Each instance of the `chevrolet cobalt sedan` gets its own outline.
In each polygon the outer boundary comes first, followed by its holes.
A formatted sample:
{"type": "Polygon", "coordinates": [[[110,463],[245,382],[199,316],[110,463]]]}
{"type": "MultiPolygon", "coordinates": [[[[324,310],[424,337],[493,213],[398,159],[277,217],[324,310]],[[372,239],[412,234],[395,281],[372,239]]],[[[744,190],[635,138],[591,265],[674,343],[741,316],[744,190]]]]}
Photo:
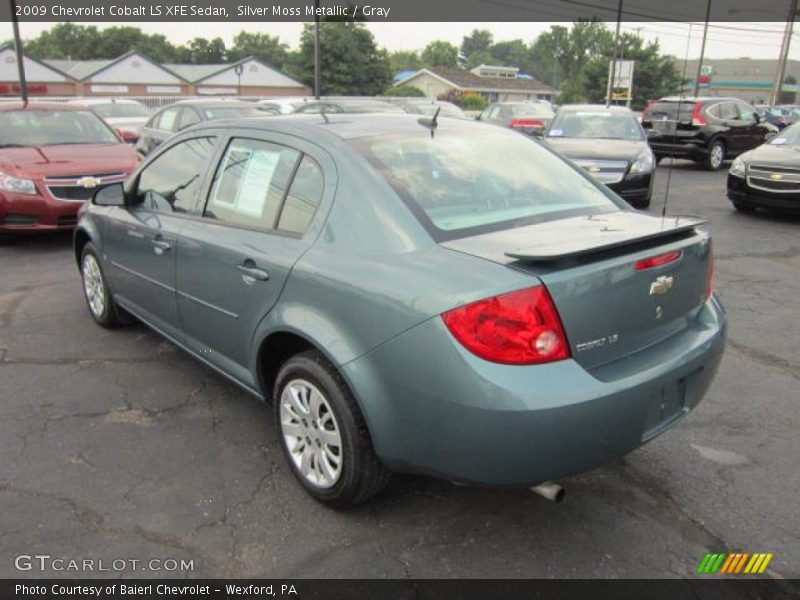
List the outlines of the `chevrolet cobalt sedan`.
{"type": "Polygon", "coordinates": [[[712,247],[699,220],[639,214],[589,175],[529,137],[473,121],[409,115],[347,115],[279,117],[210,122],[185,130],[157,149],[125,184],[100,189],[78,225],[74,247],[91,316],[107,328],[134,316],[256,396],[272,401],[281,448],[295,477],[314,498],[339,507],[363,501],[382,489],[393,472],[428,474],[460,483],[499,486],[528,486],[590,469],[629,452],[667,430],[698,405],[718,369],[726,332],[724,312],[712,291],[712,247]]]}

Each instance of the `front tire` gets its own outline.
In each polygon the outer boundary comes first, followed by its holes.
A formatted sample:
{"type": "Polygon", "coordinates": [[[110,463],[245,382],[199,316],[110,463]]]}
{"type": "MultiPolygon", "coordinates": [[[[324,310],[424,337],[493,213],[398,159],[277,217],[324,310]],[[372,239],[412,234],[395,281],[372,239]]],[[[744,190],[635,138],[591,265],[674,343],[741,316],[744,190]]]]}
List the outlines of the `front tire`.
{"type": "Polygon", "coordinates": [[[719,140],[715,140],[709,148],[708,154],[703,161],[703,165],[706,170],[713,171],[719,170],[722,166],[724,162],[726,152],[724,143],[719,140]]]}
{"type": "Polygon", "coordinates": [[[319,501],[338,508],[345,508],[362,502],[384,489],[392,474],[381,464],[374,451],[364,419],[352,394],[338,371],[318,351],[307,351],[294,356],[283,365],[278,374],[274,391],[274,406],[277,429],[283,452],[296,478],[310,495],[319,501]]]}
{"type": "Polygon", "coordinates": [[[110,328],[117,327],[122,323],[118,315],[116,305],[108,288],[100,263],[99,255],[91,242],[84,246],[81,256],[81,273],[85,297],[89,311],[96,322],[103,327],[110,328]]]}

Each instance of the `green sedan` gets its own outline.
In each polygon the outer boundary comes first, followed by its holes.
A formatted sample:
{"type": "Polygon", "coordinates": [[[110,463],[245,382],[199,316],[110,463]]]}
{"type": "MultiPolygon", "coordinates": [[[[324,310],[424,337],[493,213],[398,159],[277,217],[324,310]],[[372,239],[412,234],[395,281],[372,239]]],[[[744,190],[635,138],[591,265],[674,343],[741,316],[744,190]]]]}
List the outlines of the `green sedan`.
{"type": "Polygon", "coordinates": [[[73,243],[90,315],[104,328],[140,320],[239,386],[274,405],[275,423],[287,462],[303,487],[316,499],[341,508],[366,500],[384,488],[392,472],[429,474],[460,483],[496,486],[529,486],[593,468],[634,449],[667,430],[698,405],[718,369],[726,334],[725,314],[712,291],[712,245],[699,220],[657,217],[634,211],[615,194],[538,142],[511,130],[457,119],[376,114],[293,116],[208,122],[185,130],[160,146],[125,184],[101,188],[82,212],[73,243]]]}

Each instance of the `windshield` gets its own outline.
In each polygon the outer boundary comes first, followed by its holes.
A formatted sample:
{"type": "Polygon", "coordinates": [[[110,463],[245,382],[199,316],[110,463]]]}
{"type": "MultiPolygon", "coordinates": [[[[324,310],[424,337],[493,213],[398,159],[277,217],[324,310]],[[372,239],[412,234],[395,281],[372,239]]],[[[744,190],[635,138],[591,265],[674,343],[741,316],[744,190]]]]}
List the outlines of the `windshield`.
{"type": "Polygon", "coordinates": [[[121,143],[113,132],[96,114],[87,110],[15,110],[11,111],[0,111],[0,146],[38,146],[72,144],[104,144],[121,143]]]}
{"type": "Polygon", "coordinates": [[[774,137],[767,143],[773,145],[782,145],[795,147],[800,146],[800,123],[794,124],[782,130],[778,136],[774,137]]]}
{"type": "Polygon", "coordinates": [[[341,107],[345,113],[378,113],[401,114],[406,112],[401,107],[388,103],[376,103],[364,103],[342,104],[341,107]]]}
{"type": "Polygon", "coordinates": [[[635,118],[629,114],[619,114],[591,111],[593,112],[563,112],[556,115],[547,134],[548,137],[624,140],[631,140],[638,141],[644,138],[640,127],[635,118]]]}
{"type": "Polygon", "coordinates": [[[94,104],[90,107],[103,118],[124,118],[147,117],[151,114],[147,108],[139,104],[117,103],[110,103],[106,104],[94,104]]]}
{"type": "Polygon", "coordinates": [[[213,107],[204,109],[204,112],[208,120],[212,120],[232,118],[260,117],[264,117],[264,112],[254,107],[244,106],[225,106],[221,107],[213,107]]]}
{"type": "Polygon", "coordinates": [[[378,170],[437,241],[451,239],[569,216],[594,214],[619,210],[617,206],[595,183],[538,143],[524,136],[492,128],[471,128],[466,132],[446,132],[440,127],[433,139],[422,127],[419,133],[386,135],[356,139],[349,142],[378,170]]]}
{"type": "Polygon", "coordinates": [[[441,103],[443,104],[418,104],[416,107],[419,113],[424,115],[431,116],[435,114],[437,109],[440,109],[440,116],[451,117],[459,117],[463,118],[465,115],[461,109],[454,105],[441,103]]]}

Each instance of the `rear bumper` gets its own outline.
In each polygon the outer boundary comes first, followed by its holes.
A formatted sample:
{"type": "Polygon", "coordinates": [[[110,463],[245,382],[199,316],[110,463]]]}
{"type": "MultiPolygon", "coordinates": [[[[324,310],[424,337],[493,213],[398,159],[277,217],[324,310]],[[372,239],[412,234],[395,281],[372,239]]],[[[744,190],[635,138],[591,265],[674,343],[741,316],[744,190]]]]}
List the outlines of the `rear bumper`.
{"type": "Polygon", "coordinates": [[[572,359],[540,366],[510,366],[486,362],[465,351],[455,342],[437,316],[341,368],[358,399],[369,427],[376,452],[388,467],[399,472],[422,473],[461,482],[500,486],[524,486],[589,470],[635,449],[665,431],[696,407],[716,374],[723,352],[726,334],[725,314],[715,298],[701,306],[685,331],[634,355],[589,372],[572,359]]]}
{"type": "Polygon", "coordinates": [[[56,200],[42,195],[28,195],[0,192],[0,233],[26,233],[44,231],[69,230],[73,229],[77,222],[78,212],[84,203],[80,202],[56,200]]]}
{"type": "Polygon", "coordinates": [[[727,181],[727,195],[730,200],[745,204],[747,206],[783,210],[800,213],[800,194],[774,193],[763,190],[750,188],[743,178],[728,174],[727,181]]]}
{"type": "Polygon", "coordinates": [[[663,143],[656,141],[651,141],[650,146],[654,154],[658,157],[668,157],[683,158],[695,161],[699,161],[707,157],[709,152],[708,147],[701,142],[673,143],[663,143]]]}

